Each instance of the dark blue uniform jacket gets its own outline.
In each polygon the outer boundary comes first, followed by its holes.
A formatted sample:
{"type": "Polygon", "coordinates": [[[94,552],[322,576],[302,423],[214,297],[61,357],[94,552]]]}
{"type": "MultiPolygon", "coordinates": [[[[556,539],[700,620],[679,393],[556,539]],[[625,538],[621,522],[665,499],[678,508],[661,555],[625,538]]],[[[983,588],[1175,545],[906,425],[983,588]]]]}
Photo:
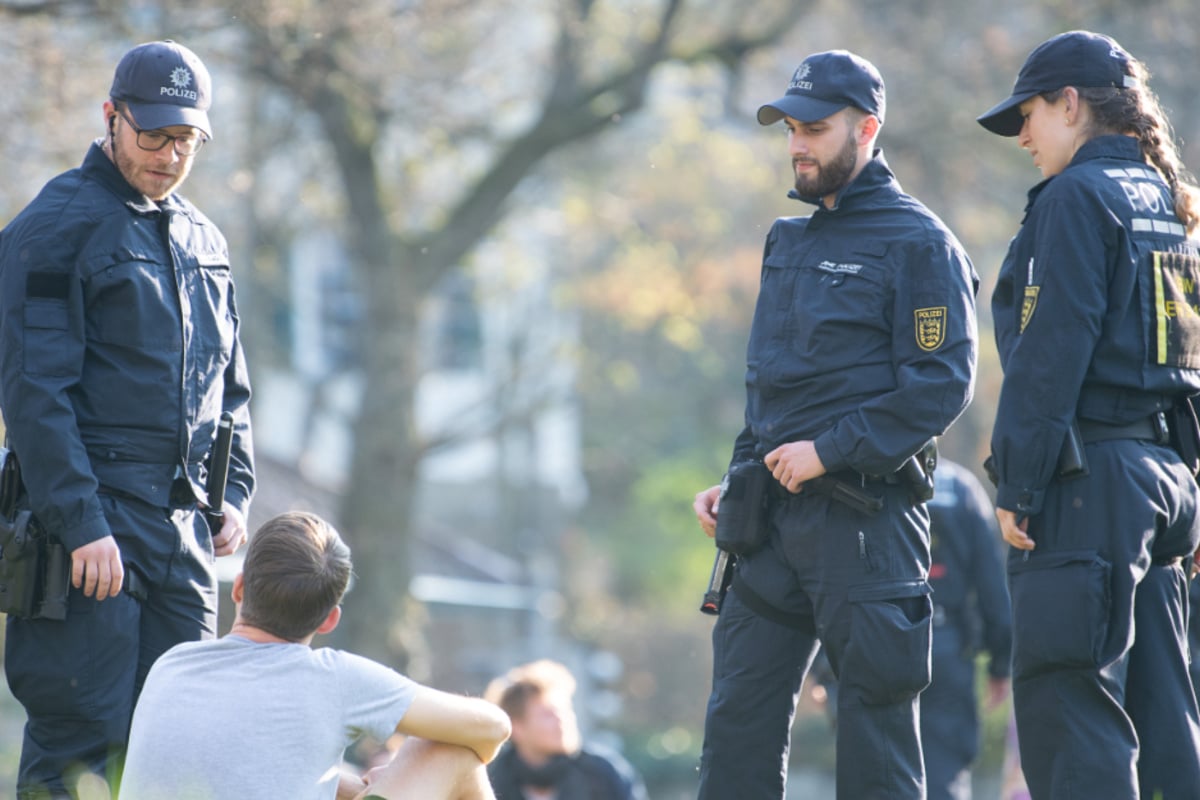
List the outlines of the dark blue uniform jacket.
{"type": "Polygon", "coordinates": [[[812,216],[777,219],[766,240],[759,296],[748,347],[746,426],[735,443],[733,463],[761,456],[787,441],[812,440],[823,465],[831,472],[849,469],[874,476],[893,472],[931,437],[942,433],[967,405],[972,394],[976,347],[974,299],[978,281],[971,263],[952,233],[918,201],[904,193],[879,150],[841,194],[832,210],[815,198],[796,198],[818,204],[812,216]]]}
{"type": "Polygon", "coordinates": [[[1179,397],[1200,391],[1200,305],[1195,242],[1189,242],[1174,210],[1170,191],[1158,173],[1144,162],[1136,139],[1121,135],[1096,137],[1081,147],[1065,170],[1031,189],[1024,219],[1004,261],[992,301],[996,341],[1005,375],[991,444],[1000,481],[995,505],[1027,515],[1040,512],[1046,487],[1054,476],[1067,429],[1075,417],[1107,423],[1127,424],[1169,407],[1179,397]]]}
{"type": "Polygon", "coordinates": [[[96,495],[101,485],[166,508],[174,477],[185,473],[198,497],[203,497],[207,465],[219,416],[224,409],[235,413],[234,446],[225,500],[244,512],[253,491],[248,375],[238,337],[239,327],[226,243],[218,229],[188,201],[173,195],[156,204],[134,190],[96,143],[80,167],[52,179],[33,202],[0,233],[0,398],[10,441],[21,462],[32,509],[44,526],[71,550],[110,534],[96,495]]]}
{"type": "Polygon", "coordinates": [[[553,789],[556,800],[646,800],[646,791],[639,776],[622,756],[614,752],[586,747],[574,755],[554,757],[545,767],[535,769],[525,766],[517,754],[514,746],[508,744],[488,766],[487,771],[497,800],[524,800],[523,786],[529,784],[553,789]]]}

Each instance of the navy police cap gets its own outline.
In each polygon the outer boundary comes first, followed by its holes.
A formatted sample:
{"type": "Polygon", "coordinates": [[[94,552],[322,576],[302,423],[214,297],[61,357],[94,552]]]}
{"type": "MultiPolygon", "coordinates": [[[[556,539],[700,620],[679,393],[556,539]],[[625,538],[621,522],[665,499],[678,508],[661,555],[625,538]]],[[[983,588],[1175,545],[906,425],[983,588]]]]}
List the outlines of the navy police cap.
{"type": "Polygon", "coordinates": [[[197,128],[211,139],[212,131],[207,112],[211,105],[211,79],[205,66],[191,50],[170,40],[143,43],[128,51],[117,64],[110,92],[110,98],[123,102],[129,108],[138,127],[149,130],[181,125],[197,128]]]}
{"type": "Polygon", "coordinates": [[[1131,76],[1132,56],[1113,39],[1105,35],[1084,31],[1070,31],[1056,36],[1042,43],[1030,53],[1019,73],[1010,96],[977,118],[978,122],[989,131],[1004,136],[1019,135],[1023,122],[1019,108],[1020,104],[1037,95],[1070,86],[1081,88],[1115,87],[1122,88],[1136,86],[1136,79],[1131,76]]]}
{"type": "Polygon", "coordinates": [[[882,124],[885,111],[885,90],[881,75],[871,62],[845,50],[834,50],[810,55],[797,67],[783,97],[760,107],[757,112],[757,119],[761,125],[771,125],[786,116],[805,123],[814,122],[827,117],[848,106],[853,106],[875,116],[882,124]]]}

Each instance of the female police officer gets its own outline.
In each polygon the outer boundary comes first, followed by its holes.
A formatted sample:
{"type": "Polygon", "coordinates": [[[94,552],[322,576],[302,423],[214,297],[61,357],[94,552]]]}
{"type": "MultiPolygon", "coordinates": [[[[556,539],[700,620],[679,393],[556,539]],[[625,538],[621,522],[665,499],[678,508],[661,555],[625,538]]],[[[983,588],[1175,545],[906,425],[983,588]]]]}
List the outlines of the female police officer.
{"type": "Polygon", "coordinates": [[[1034,798],[1200,797],[1200,729],[1186,664],[1186,566],[1200,539],[1194,457],[1195,421],[1186,398],[1200,389],[1200,252],[1187,234],[1200,224],[1200,195],[1186,181],[1164,113],[1147,87],[1145,67],[1107,36],[1075,30],[1052,38],[1033,50],[1019,74],[1011,96],[978,118],[988,131],[1018,138],[1045,179],[1030,191],[1025,217],[1003,264],[992,302],[1004,378],[992,440],[999,520],[1010,551],[1008,566],[1014,616],[1014,698],[1023,768],[1034,798]]]}

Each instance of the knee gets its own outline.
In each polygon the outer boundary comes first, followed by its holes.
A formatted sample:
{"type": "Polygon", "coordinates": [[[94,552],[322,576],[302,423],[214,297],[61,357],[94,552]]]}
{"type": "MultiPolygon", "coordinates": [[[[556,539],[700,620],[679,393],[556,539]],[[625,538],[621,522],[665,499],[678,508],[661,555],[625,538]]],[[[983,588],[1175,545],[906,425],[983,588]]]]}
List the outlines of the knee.
{"type": "Polygon", "coordinates": [[[472,772],[486,770],[478,755],[467,747],[409,737],[386,764],[371,769],[365,776],[367,787],[359,797],[396,797],[420,795],[423,787],[428,787],[432,797],[434,788],[443,794],[459,784],[472,772]]]}
{"type": "Polygon", "coordinates": [[[406,740],[398,754],[407,751],[408,759],[415,762],[446,767],[461,767],[470,768],[482,766],[479,756],[469,748],[464,746],[412,737],[406,740]]]}

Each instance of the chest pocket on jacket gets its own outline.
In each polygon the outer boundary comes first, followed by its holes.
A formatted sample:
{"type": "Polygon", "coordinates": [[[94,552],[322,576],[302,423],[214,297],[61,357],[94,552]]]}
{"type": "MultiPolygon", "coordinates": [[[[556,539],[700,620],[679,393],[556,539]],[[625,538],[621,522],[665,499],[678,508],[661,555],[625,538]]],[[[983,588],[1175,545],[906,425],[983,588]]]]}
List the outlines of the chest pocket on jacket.
{"type": "Polygon", "coordinates": [[[885,300],[887,292],[884,267],[857,253],[843,261],[824,260],[801,267],[794,294],[796,307],[803,310],[796,320],[795,334],[798,338],[797,344],[807,349],[829,347],[848,354],[871,348],[874,341],[882,334],[881,344],[891,340],[891,306],[885,300]]]}
{"type": "Polygon", "coordinates": [[[227,362],[234,346],[235,328],[232,275],[227,256],[199,256],[196,264],[183,267],[191,302],[190,314],[192,327],[197,331],[191,346],[200,352],[223,355],[222,363],[227,362]]]}
{"type": "Polygon", "coordinates": [[[1150,361],[1156,365],[1200,369],[1200,257],[1193,253],[1154,252],[1149,255],[1153,288],[1154,306],[1149,340],[1151,345],[1150,361]]]}
{"type": "Polygon", "coordinates": [[[181,327],[178,294],[172,269],[166,265],[127,254],[121,254],[97,266],[85,279],[85,299],[89,337],[99,342],[159,351],[177,351],[181,349],[181,327]]]}

